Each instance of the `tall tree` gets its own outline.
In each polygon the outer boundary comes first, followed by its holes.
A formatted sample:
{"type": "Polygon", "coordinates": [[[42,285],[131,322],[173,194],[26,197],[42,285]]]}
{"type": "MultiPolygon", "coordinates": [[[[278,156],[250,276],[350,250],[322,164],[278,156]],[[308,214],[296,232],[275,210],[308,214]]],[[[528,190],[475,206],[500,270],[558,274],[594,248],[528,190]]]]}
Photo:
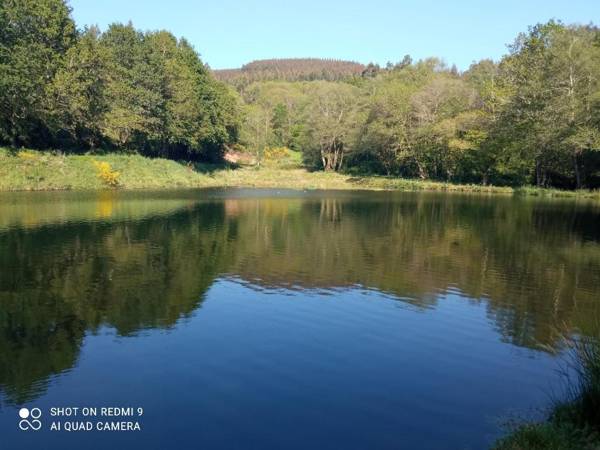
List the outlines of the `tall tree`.
{"type": "Polygon", "coordinates": [[[557,28],[552,35],[552,42],[548,55],[551,66],[551,75],[557,79],[556,85],[560,88],[554,97],[553,107],[564,118],[556,124],[562,128],[561,137],[562,147],[572,162],[576,188],[582,188],[584,182],[581,167],[581,158],[584,151],[600,151],[600,123],[597,116],[597,105],[592,98],[600,93],[600,46],[596,44],[596,39],[599,35],[598,30],[592,27],[571,26],[557,28]]]}
{"type": "Polygon", "coordinates": [[[534,167],[534,178],[537,185],[546,186],[552,182],[552,176],[573,179],[575,186],[582,187],[583,181],[580,167],[583,150],[594,150],[599,147],[597,136],[598,124],[595,114],[594,97],[598,91],[598,81],[600,74],[598,51],[595,41],[598,31],[592,27],[567,27],[555,21],[531,27],[529,33],[520,35],[511,47],[511,54],[501,63],[505,79],[512,92],[501,119],[510,131],[511,142],[509,156],[519,163],[531,161],[530,167],[534,167]],[[565,167],[571,167],[572,171],[566,171],[565,167]]]}
{"type": "Polygon", "coordinates": [[[46,122],[46,90],[57,71],[63,66],[65,53],[74,44],[76,37],[75,25],[70,17],[70,9],[63,0],[3,0],[0,4],[0,139],[16,145],[45,145],[44,139],[48,137],[46,122]]]}
{"type": "Polygon", "coordinates": [[[163,98],[161,90],[161,73],[156,71],[156,66],[152,65],[147,53],[147,49],[144,44],[144,34],[134,29],[131,23],[127,25],[112,24],[102,36],[100,42],[109,55],[109,68],[110,76],[106,92],[109,107],[103,122],[103,132],[117,147],[143,147],[147,140],[155,138],[159,131],[161,117],[164,113],[163,106],[163,98]]]}
{"type": "Polygon", "coordinates": [[[67,50],[64,64],[56,73],[53,80],[48,89],[48,112],[50,127],[54,135],[58,136],[60,142],[61,134],[66,133],[67,144],[83,144],[91,149],[102,144],[101,125],[108,107],[105,91],[109,77],[108,68],[108,55],[104,48],[99,45],[100,30],[95,27],[84,29],[76,44],[67,50]]]}
{"type": "Polygon", "coordinates": [[[312,93],[308,109],[309,119],[309,131],[323,169],[327,171],[338,171],[342,168],[345,156],[349,153],[355,144],[356,138],[357,125],[360,121],[360,91],[355,87],[344,83],[316,82],[312,87],[312,93]]]}

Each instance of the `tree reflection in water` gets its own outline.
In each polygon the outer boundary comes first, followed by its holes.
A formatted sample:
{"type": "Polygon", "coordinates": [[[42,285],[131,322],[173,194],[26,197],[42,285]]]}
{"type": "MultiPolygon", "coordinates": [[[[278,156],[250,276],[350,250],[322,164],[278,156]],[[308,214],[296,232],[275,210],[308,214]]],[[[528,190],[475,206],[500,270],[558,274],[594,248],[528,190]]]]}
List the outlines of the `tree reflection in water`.
{"type": "Polygon", "coordinates": [[[261,286],[301,289],[350,289],[358,285],[383,292],[421,308],[435,308],[448,292],[457,290],[474,302],[484,302],[501,339],[519,346],[550,348],[561,345],[554,331],[560,323],[586,332],[600,317],[597,295],[600,289],[600,215],[596,206],[568,201],[541,201],[517,198],[428,194],[358,193],[319,193],[283,196],[229,194],[203,195],[198,192],[182,196],[126,199],[106,197],[84,201],[67,197],[20,196],[19,202],[3,200],[0,205],[0,384],[9,402],[23,403],[43,394],[50,377],[75,367],[84,337],[104,326],[113,327],[119,335],[128,336],[147,328],[170,328],[199,308],[206,290],[220,277],[233,276],[261,286]]]}

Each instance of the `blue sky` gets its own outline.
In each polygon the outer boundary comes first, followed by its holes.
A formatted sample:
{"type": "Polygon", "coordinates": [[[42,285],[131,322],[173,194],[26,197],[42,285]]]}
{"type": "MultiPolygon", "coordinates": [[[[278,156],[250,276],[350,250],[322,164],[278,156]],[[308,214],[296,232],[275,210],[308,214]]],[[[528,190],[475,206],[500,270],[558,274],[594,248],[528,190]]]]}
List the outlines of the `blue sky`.
{"type": "Polygon", "coordinates": [[[347,59],[365,63],[373,61],[380,64],[399,61],[407,53],[415,59],[437,55],[450,64],[454,63],[461,69],[466,69],[472,61],[488,57],[499,59],[506,51],[506,47],[520,31],[526,31],[529,25],[555,18],[567,23],[600,23],[600,0],[510,0],[496,1],[454,0],[442,1],[420,0],[361,0],[308,0],[293,2],[279,0],[245,1],[222,0],[214,1],[172,0],[70,0],[77,26],[96,24],[104,30],[109,23],[132,21],[136,27],[144,30],[167,29],[179,37],[186,37],[201,55],[202,59],[214,68],[233,68],[255,59],[291,57],[317,57],[347,59]]]}

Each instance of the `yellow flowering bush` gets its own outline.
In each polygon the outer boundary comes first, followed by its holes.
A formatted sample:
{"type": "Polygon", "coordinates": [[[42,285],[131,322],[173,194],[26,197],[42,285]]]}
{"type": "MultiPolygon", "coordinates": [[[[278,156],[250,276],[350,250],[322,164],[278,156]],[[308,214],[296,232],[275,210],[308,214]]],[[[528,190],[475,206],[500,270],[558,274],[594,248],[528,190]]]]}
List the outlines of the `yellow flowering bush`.
{"type": "Polygon", "coordinates": [[[290,151],[287,147],[283,146],[281,147],[267,147],[264,149],[263,158],[266,161],[274,161],[279,160],[285,158],[289,156],[290,151]]]}
{"type": "Polygon", "coordinates": [[[97,175],[103,182],[109,186],[113,187],[117,187],[119,184],[119,180],[120,172],[114,171],[109,163],[100,161],[94,161],[94,164],[97,170],[97,175]]]}
{"type": "Polygon", "coordinates": [[[20,150],[17,154],[18,157],[23,160],[28,161],[38,160],[38,155],[34,152],[25,150],[20,150]]]}

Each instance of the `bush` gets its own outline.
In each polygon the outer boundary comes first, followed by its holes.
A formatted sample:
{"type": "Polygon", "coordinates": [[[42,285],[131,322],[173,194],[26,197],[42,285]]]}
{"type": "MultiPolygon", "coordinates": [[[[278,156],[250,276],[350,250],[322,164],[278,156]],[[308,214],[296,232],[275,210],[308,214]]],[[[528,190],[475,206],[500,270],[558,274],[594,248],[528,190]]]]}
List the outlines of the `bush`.
{"type": "Polygon", "coordinates": [[[290,150],[285,146],[283,147],[265,147],[263,154],[263,158],[265,162],[272,161],[276,161],[288,157],[290,150]]]}
{"type": "Polygon", "coordinates": [[[522,425],[509,435],[496,443],[494,448],[498,450],[533,450],[538,449],[563,450],[600,449],[600,332],[593,336],[585,336],[567,337],[566,340],[571,350],[568,368],[564,374],[575,373],[576,381],[567,374],[568,392],[566,401],[555,404],[546,422],[542,423],[522,425]]]}
{"type": "Polygon", "coordinates": [[[289,169],[301,167],[302,163],[300,152],[294,151],[284,146],[279,147],[265,147],[262,156],[262,161],[266,166],[273,167],[277,167],[283,169],[289,169]]]}
{"type": "Polygon", "coordinates": [[[112,170],[111,166],[108,162],[94,161],[94,164],[97,170],[97,176],[107,185],[111,187],[117,187],[119,184],[119,180],[120,172],[112,170]]]}
{"type": "Polygon", "coordinates": [[[556,409],[555,414],[556,419],[560,419],[575,423],[579,426],[588,428],[600,434],[600,335],[598,336],[579,336],[568,340],[573,351],[569,364],[578,380],[569,384],[569,395],[567,403],[556,409]]]}

